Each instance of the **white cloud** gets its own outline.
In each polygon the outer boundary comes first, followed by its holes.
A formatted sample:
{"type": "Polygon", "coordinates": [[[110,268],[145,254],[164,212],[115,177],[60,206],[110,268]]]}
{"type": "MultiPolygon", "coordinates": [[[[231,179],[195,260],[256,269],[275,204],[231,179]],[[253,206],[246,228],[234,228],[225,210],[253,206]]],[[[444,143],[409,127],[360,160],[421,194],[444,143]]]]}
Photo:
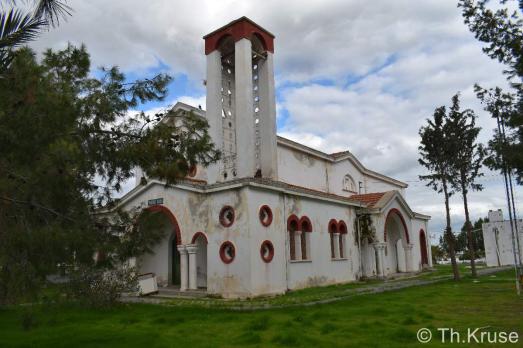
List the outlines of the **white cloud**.
{"type": "MultiPolygon", "coordinates": [[[[67,42],[85,43],[92,55],[93,65],[117,65],[136,74],[158,66],[160,61],[170,66],[173,74],[187,74],[191,83],[198,86],[205,77],[205,60],[202,36],[236,18],[246,15],[275,34],[275,61],[277,88],[281,97],[278,101],[278,115],[287,109],[289,116],[280,134],[326,151],[336,151],[348,148],[370,168],[409,182],[408,199],[414,209],[434,215],[432,224],[436,230],[441,228],[444,214],[443,199],[416,181],[422,170],[417,163],[418,129],[432,113],[435,107],[449,104],[451,96],[458,91],[462,91],[462,105],[478,111],[479,123],[484,129],[480,136],[482,141],[489,140],[494,123],[482,110],[471,88],[475,82],[487,87],[505,84],[501,66],[484,55],[479,44],[463,23],[456,1],[427,0],[421,1],[404,0],[363,2],[354,0],[283,1],[215,1],[207,0],[175,1],[160,0],[145,2],[137,0],[89,1],[72,0],[68,3],[75,9],[73,17],[66,23],[46,34],[33,46],[39,49],[64,46],[67,42]],[[321,79],[332,81],[332,85],[326,86],[313,82],[321,79]]],[[[471,194],[471,210],[473,218],[485,215],[488,209],[504,208],[504,194],[499,177],[488,176],[484,181],[486,188],[484,192],[471,194]]],[[[452,208],[457,228],[461,223],[462,210],[456,196],[452,208]]],[[[205,108],[205,97],[180,97],[182,101],[205,108]]]]}

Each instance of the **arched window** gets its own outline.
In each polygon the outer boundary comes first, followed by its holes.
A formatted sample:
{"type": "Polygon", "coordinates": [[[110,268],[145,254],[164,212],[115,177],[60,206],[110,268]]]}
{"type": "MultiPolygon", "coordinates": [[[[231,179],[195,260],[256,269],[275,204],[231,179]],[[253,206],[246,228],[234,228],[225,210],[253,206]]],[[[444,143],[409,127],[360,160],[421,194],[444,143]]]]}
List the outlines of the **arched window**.
{"type": "Polygon", "coordinates": [[[302,260],[307,260],[311,258],[309,256],[310,254],[309,250],[310,246],[310,233],[308,232],[312,232],[312,224],[309,218],[305,216],[300,217],[301,239],[301,256],[302,260]]]}
{"type": "Polygon", "coordinates": [[[330,219],[328,227],[328,231],[330,236],[331,258],[334,259],[345,259],[345,248],[346,242],[347,228],[346,224],[343,220],[337,221],[334,219],[330,219]]]}
{"type": "Polygon", "coordinates": [[[348,174],[344,176],[343,181],[343,190],[346,191],[350,192],[357,193],[356,188],[355,182],[352,177],[348,174]]]}
{"type": "Polygon", "coordinates": [[[345,253],[345,249],[347,230],[347,226],[343,220],[338,221],[338,226],[339,238],[338,236],[339,242],[339,258],[344,258],[346,257],[345,253]]]}
{"type": "Polygon", "coordinates": [[[292,215],[288,218],[287,223],[287,228],[289,235],[290,257],[291,260],[295,260],[297,259],[296,254],[296,245],[297,235],[299,228],[299,221],[296,215],[292,215]]]}
{"type": "Polygon", "coordinates": [[[291,260],[309,260],[310,250],[310,232],[312,232],[312,223],[308,217],[304,216],[299,219],[293,214],[288,218],[287,223],[287,227],[289,235],[289,239],[290,257],[291,260]]]}
{"type": "Polygon", "coordinates": [[[334,259],[336,258],[336,239],[335,234],[337,233],[338,225],[336,220],[332,218],[329,222],[328,229],[330,240],[331,258],[334,259]]]}

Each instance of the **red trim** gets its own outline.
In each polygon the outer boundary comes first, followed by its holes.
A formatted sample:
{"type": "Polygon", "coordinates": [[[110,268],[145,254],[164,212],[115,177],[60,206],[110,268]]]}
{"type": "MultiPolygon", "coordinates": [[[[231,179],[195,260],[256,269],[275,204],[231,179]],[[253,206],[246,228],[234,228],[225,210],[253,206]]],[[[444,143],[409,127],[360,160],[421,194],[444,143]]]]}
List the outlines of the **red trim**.
{"type": "Polygon", "coordinates": [[[228,227],[232,226],[235,220],[235,213],[234,208],[228,205],[225,205],[220,211],[219,216],[219,220],[223,227],[228,227]],[[226,210],[230,210],[232,213],[232,217],[229,223],[225,219],[225,213],[228,211],[226,210]]]}
{"type": "Polygon", "coordinates": [[[230,264],[235,258],[235,247],[233,243],[229,241],[226,241],[222,243],[219,250],[219,254],[222,261],[223,262],[226,264],[230,264]],[[232,257],[229,257],[229,256],[225,254],[225,250],[228,246],[232,247],[232,257]]]}
{"type": "Polygon", "coordinates": [[[346,223],[342,220],[341,220],[338,222],[337,229],[340,234],[346,234],[348,232],[346,223]]]}
{"type": "Polygon", "coordinates": [[[422,265],[427,265],[429,264],[428,259],[428,255],[427,244],[426,235],[423,229],[420,229],[419,236],[420,234],[420,245],[421,259],[422,265]]]}
{"type": "Polygon", "coordinates": [[[197,172],[197,166],[194,164],[190,166],[188,172],[188,176],[192,178],[196,176],[197,172]]]}
{"type": "Polygon", "coordinates": [[[296,215],[292,214],[293,215],[290,215],[287,221],[287,230],[289,234],[290,252],[290,256],[291,260],[295,260],[296,258],[295,234],[294,232],[300,230],[300,226],[298,217],[296,215]],[[292,224],[294,224],[296,228],[292,228],[292,224]]]}
{"type": "Polygon", "coordinates": [[[290,215],[287,221],[287,229],[288,231],[292,231],[291,227],[291,223],[295,222],[296,223],[296,227],[295,231],[300,231],[301,229],[300,221],[296,215],[295,214],[291,214],[293,215],[290,215]]]}
{"type": "Polygon", "coordinates": [[[403,217],[401,213],[398,209],[394,208],[393,208],[391,209],[390,209],[387,215],[385,220],[384,235],[384,241],[386,241],[386,235],[387,237],[386,230],[386,226],[390,215],[394,213],[395,214],[399,217],[404,228],[405,233],[406,237],[406,242],[410,244],[410,240],[407,226],[403,217]]]}
{"type": "Polygon", "coordinates": [[[262,242],[260,249],[260,253],[261,257],[264,262],[269,263],[271,262],[274,256],[274,248],[273,243],[268,240],[266,240],[262,242]],[[269,253],[269,255],[265,256],[264,253],[264,247],[268,247],[269,253]]]}
{"type": "Polygon", "coordinates": [[[151,212],[159,212],[164,214],[169,219],[171,223],[174,227],[174,231],[172,232],[176,235],[176,239],[177,245],[178,245],[182,244],[181,233],[181,231],[178,223],[173,213],[166,207],[162,205],[154,205],[144,209],[151,212]]]}
{"type": "Polygon", "coordinates": [[[312,232],[312,224],[310,219],[306,216],[302,216],[299,221],[299,225],[300,227],[303,232],[312,232]]]}
{"type": "Polygon", "coordinates": [[[328,232],[331,233],[335,233],[338,229],[338,223],[336,219],[331,219],[328,224],[328,232]]]}
{"type": "Polygon", "coordinates": [[[203,237],[205,241],[206,244],[208,244],[208,240],[206,234],[202,232],[196,232],[193,236],[191,240],[191,244],[195,244],[197,239],[200,237],[203,237]]]}
{"type": "Polygon", "coordinates": [[[274,36],[258,25],[245,17],[243,17],[230,23],[225,26],[214,31],[204,37],[205,43],[205,55],[209,54],[218,48],[221,41],[225,36],[231,36],[235,42],[245,38],[250,40],[253,35],[256,35],[260,40],[267,51],[274,53],[274,36]]]}
{"type": "Polygon", "coordinates": [[[270,226],[273,220],[273,216],[271,208],[267,205],[264,205],[260,207],[259,212],[259,218],[262,225],[266,227],[270,226]],[[267,217],[264,221],[262,218],[262,215],[263,211],[267,217]]]}

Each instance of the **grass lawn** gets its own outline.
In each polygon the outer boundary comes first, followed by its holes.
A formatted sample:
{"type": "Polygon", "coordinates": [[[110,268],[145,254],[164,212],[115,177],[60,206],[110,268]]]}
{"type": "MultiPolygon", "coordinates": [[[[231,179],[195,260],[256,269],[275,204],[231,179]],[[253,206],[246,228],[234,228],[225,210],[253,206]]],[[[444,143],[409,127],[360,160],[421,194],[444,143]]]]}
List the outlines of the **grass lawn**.
{"type": "Polygon", "coordinates": [[[523,299],[516,296],[514,289],[513,271],[506,271],[495,275],[482,277],[476,282],[467,278],[458,283],[447,281],[427,286],[415,287],[393,292],[358,296],[330,304],[245,312],[237,312],[221,308],[206,308],[194,306],[166,306],[139,304],[122,305],[110,310],[93,310],[72,306],[56,305],[18,306],[0,310],[0,347],[231,347],[235,346],[246,347],[406,347],[419,345],[415,335],[419,328],[427,327],[434,332],[433,343],[424,346],[448,346],[453,344],[441,344],[435,328],[450,327],[466,335],[466,328],[472,328],[489,326],[488,331],[517,331],[520,336],[519,343],[511,346],[523,346],[523,299]],[[23,330],[22,324],[28,311],[33,311],[33,328],[23,330]]]}

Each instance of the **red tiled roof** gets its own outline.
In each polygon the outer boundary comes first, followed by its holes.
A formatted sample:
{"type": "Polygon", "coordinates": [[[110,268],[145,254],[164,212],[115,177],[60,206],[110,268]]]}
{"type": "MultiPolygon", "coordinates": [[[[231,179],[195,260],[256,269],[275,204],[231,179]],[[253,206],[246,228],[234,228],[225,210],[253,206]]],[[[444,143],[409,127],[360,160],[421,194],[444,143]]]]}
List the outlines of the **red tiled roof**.
{"type": "Polygon", "coordinates": [[[378,192],[378,193],[358,194],[350,196],[351,199],[359,201],[365,204],[369,207],[371,207],[375,205],[383,196],[386,192],[378,192]]]}

